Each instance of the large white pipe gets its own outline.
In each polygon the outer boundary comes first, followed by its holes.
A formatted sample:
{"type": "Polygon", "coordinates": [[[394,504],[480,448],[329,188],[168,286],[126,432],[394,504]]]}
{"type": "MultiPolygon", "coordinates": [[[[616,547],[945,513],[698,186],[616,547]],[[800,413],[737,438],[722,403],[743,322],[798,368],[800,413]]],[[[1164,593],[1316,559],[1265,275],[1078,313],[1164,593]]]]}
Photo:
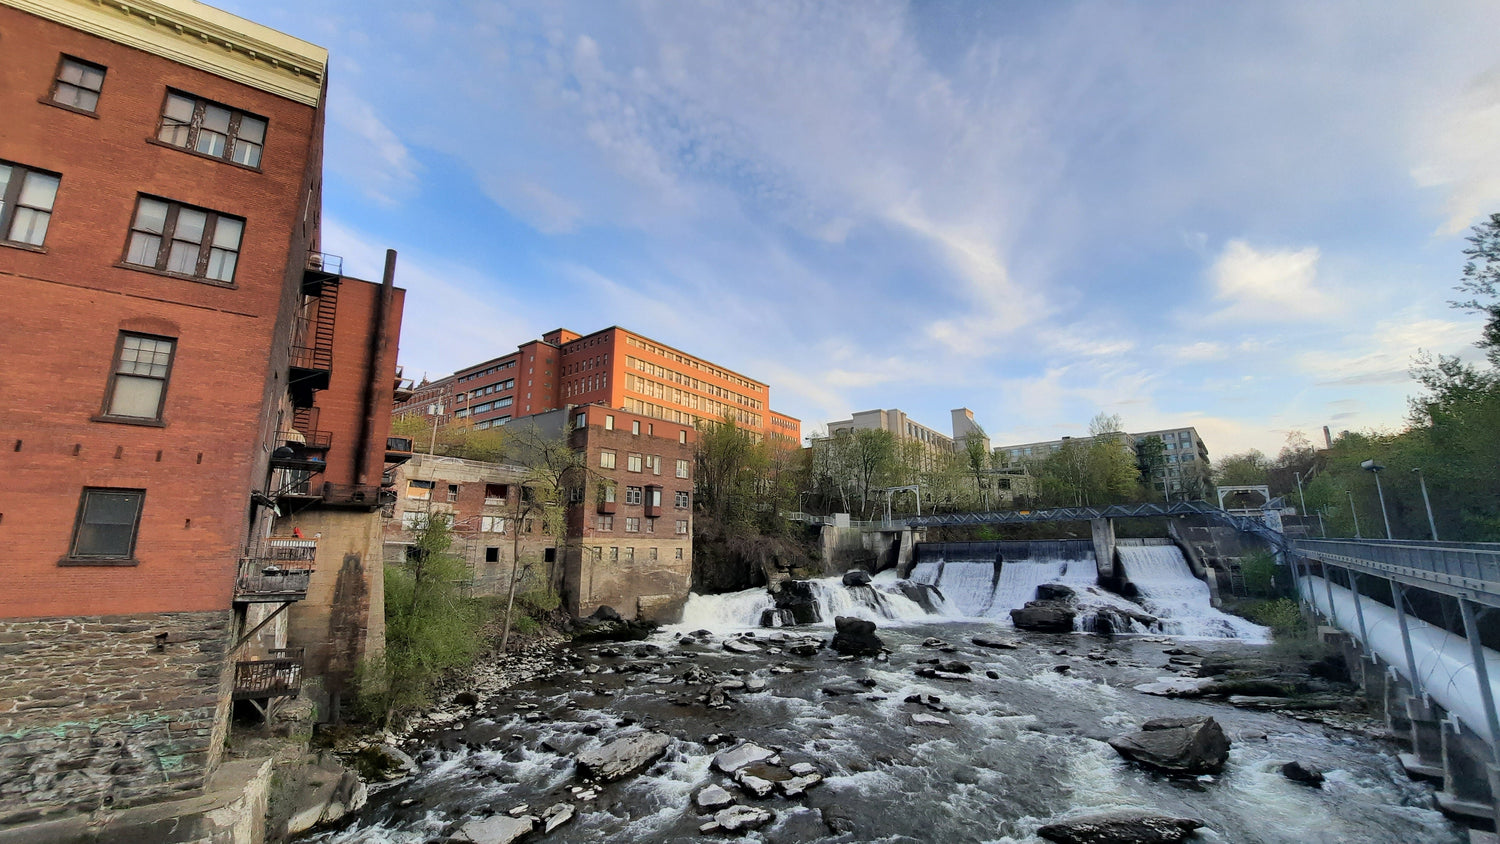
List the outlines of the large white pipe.
{"type": "MultiPolygon", "coordinates": [[[[1407,624],[1422,690],[1472,731],[1489,741],[1495,741],[1485,715],[1471,649],[1466,638],[1407,614],[1407,624]]],[[[1363,644],[1410,681],[1410,677],[1396,610],[1362,594],[1360,604],[1369,641],[1363,644]]],[[[1348,589],[1332,584],[1333,609],[1340,627],[1357,640],[1361,638],[1353,595],[1348,589]]],[[[1309,597],[1325,616],[1329,615],[1327,583],[1321,577],[1307,576],[1302,579],[1303,597],[1309,597]]],[[[1500,652],[1483,648],[1493,695],[1500,701],[1500,652]]]]}

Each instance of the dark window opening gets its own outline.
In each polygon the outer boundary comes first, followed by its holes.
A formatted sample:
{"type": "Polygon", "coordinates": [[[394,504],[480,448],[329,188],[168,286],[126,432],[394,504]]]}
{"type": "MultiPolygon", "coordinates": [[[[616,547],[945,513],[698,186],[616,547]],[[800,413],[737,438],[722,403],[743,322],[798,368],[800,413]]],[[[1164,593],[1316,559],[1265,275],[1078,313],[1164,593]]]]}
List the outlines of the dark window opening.
{"type": "Polygon", "coordinates": [[[84,488],[69,557],[77,559],[129,559],[133,556],[144,498],[144,489],[84,488]]]}

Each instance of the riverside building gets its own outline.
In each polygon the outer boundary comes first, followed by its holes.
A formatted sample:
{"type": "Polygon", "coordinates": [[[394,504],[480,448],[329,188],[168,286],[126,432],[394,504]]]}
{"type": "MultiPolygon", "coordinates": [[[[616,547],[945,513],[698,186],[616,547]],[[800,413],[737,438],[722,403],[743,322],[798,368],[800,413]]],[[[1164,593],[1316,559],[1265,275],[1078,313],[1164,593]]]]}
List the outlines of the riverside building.
{"type": "Polygon", "coordinates": [[[451,377],[432,382],[427,397],[397,406],[395,413],[428,412],[440,405],[445,420],[464,420],[478,429],[507,424],[513,419],[573,405],[594,404],[631,412],[648,418],[691,427],[729,417],[753,435],[788,449],[801,447],[800,420],[770,410],[769,385],[615,325],[585,336],[560,328],[520,345],[514,352],[456,371],[451,377]]]}
{"type": "Polygon", "coordinates": [[[0,828],[24,822],[63,823],[89,812],[98,824],[128,807],[198,795],[220,763],[233,702],[260,707],[296,691],[303,672],[292,606],[323,589],[325,622],[302,625],[307,646],[365,633],[331,595],[363,592],[362,604],[379,605],[379,566],[352,562],[338,527],[313,515],[328,509],[377,519],[402,299],[389,273],[381,286],[343,278],[337,260],[318,254],[326,50],[191,0],[103,3],[86,0],[0,0],[0,288],[7,364],[0,379],[11,401],[3,459],[9,494],[0,510],[6,581],[0,599],[0,828]]]}

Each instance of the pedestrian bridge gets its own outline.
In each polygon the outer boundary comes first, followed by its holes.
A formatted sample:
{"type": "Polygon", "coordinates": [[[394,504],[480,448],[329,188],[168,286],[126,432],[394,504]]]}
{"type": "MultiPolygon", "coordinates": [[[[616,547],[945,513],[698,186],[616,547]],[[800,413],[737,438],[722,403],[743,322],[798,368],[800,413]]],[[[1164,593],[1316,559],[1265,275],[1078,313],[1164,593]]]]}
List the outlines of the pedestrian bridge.
{"type": "Polygon", "coordinates": [[[1496,703],[1500,696],[1500,654],[1491,647],[1500,643],[1500,629],[1495,612],[1500,606],[1500,544],[1341,539],[1291,539],[1285,545],[1300,600],[1330,625],[1324,638],[1343,645],[1351,673],[1372,699],[1382,704],[1393,734],[1410,749],[1400,757],[1408,773],[1442,783],[1439,803],[1445,811],[1487,824],[1495,822],[1500,808],[1500,720],[1496,703]]]}

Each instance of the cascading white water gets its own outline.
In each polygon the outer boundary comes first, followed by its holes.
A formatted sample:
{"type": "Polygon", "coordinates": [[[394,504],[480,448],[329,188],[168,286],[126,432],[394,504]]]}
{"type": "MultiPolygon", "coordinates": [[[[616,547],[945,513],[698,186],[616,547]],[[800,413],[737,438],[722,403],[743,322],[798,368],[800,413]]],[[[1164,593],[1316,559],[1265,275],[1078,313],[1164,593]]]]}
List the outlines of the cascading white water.
{"type": "Polygon", "coordinates": [[[774,599],[766,589],[752,589],[733,593],[707,595],[691,593],[683,609],[682,618],[676,628],[689,632],[700,629],[718,631],[759,627],[763,611],[774,608],[774,599]]]}
{"type": "Polygon", "coordinates": [[[1268,630],[1244,619],[1221,612],[1211,606],[1211,595],[1208,585],[1194,576],[1180,550],[1173,545],[1148,545],[1144,546],[1119,546],[1117,550],[1126,577],[1136,588],[1146,610],[1158,618],[1162,632],[1168,635],[1192,638],[1235,638],[1252,641],[1268,641],[1268,630]]]}
{"type": "MultiPolygon", "coordinates": [[[[846,587],[838,576],[810,581],[822,625],[831,626],[837,616],[850,616],[879,622],[932,620],[934,615],[903,593],[893,572],[878,575],[870,586],[846,587]]],[[[766,589],[751,589],[739,592],[715,595],[691,594],[683,609],[682,621],[670,628],[684,632],[703,629],[719,632],[760,627],[764,613],[775,608],[775,599],[766,589]]],[[[940,616],[947,607],[941,600],[935,600],[940,616]]]]}
{"type": "Polygon", "coordinates": [[[942,564],[941,576],[935,584],[953,606],[964,616],[983,617],[992,603],[995,591],[995,565],[991,562],[947,561],[942,564]]]}

